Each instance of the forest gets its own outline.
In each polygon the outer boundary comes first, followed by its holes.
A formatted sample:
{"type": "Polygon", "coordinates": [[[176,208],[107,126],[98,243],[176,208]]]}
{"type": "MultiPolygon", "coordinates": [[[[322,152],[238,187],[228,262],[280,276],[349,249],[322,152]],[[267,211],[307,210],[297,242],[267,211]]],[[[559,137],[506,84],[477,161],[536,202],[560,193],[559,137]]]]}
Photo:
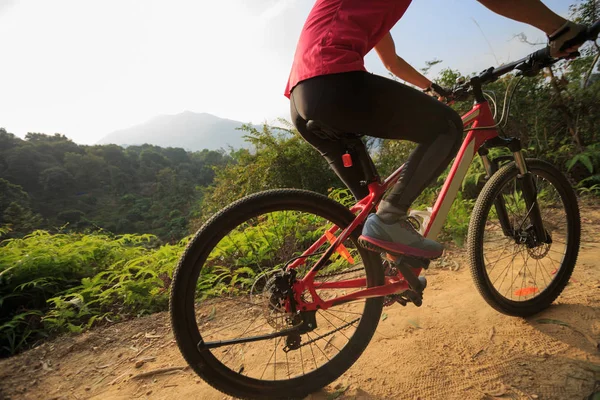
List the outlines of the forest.
{"type": "Polygon", "coordinates": [[[224,167],[231,158],[222,151],[188,152],[179,148],[162,148],[150,145],[123,147],[112,145],[85,146],[76,144],[61,134],[49,135],[34,133],[28,133],[23,140],[0,128],[0,185],[3,195],[0,199],[0,224],[11,226],[11,236],[18,237],[37,229],[70,231],[103,230],[116,234],[135,233],[153,233],[165,241],[179,240],[188,233],[187,223],[199,209],[193,205],[202,200],[203,189],[213,182],[215,168],[224,167]]]}
{"type": "MultiPolygon", "coordinates": [[[[0,356],[8,356],[29,347],[50,336],[64,332],[79,332],[98,324],[105,324],[166,309],[173,268],[191,235],[217,210],[246,195],[270,188],[295,187],[315,191],[348,201],[349,196],[321,156],[304,141],[287,121],[280,121],[276,126],[264,125],[261,130],[249,125],[240,126],[240,132],[250,144],[249,149],[190,152],[180,148],[165,148],[149,145],[122,147],[114,145],[79,145],[60,134],[28,133],[23,140],[0,128],[0,356]]],[[[600,94],[599,47],[592,43],[581,50],[582,56],[574,60],[564,61],[536,76],[522,79],[509,76],[485,87],[497,104],[499,116],[504,105],[510,102],[509,118],[501,128],[502,135],[521,137],[528,157],[543,158],[560,167],[581,196],[600,196],[600,94]],[[506,90],[516,88],[511,102],[504,97],[506,90]]],[[[460,201],[455,202],[442,235],[443,239],[461,246],[465,237],[471,208],[479,189],[486,181],[480,160],[475,160],[464,183],[460,201]]],[[[399,166],[413,147],[412,143],[369,139],[367,143],[381,175],[385,176],[399,166]]],[[[578,22],[587,23],[599,19],[600,13],[597,1],[576,2],[571,8],[572,17],[578,22]]],[[[415,207],[422,208],[431,205],[443,181],[445,174],[422,194],[415,207]]],[[[434,80],[444,87],[451,87],[462,73],[446,67],[434,80]]],[[[471,108],[470,102],[453,105],[461,113],[471,108]]],[[[422,69],[426,73],[437,60],[422,69]]]]}

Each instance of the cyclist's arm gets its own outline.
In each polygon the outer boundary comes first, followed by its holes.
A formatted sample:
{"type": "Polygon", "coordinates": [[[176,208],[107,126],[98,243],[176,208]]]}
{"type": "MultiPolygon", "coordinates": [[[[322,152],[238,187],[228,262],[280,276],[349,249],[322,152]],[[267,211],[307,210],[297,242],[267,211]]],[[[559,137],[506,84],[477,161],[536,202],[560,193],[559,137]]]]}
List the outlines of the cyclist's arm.
{"type": "Polygon", "coordinates": [[[393,74],[399,78],[420,88],[425,89],[431,86],[431,81],[416,70],[404,60],[396,54],[395,44],[389,31],[380,42],[375,47],[376,52],[386,68],[393,74]]]}
{"type": "MultiPolygon", "coordinates": [[[[543,31],[549,36],[556,32],[568,22],[568,21],[552,11],[539,0],[477,0],[483,5],[492,11],[500,15],[521,22],[526,23],[543,31]]],[[[577,50],[576,46],[575,48],[565,49],[565,52],[557,55],[565,55],[573,52],[577,50]]],[[[574,37],[577,32],[574,30],[566,36],[574,37]]]]}

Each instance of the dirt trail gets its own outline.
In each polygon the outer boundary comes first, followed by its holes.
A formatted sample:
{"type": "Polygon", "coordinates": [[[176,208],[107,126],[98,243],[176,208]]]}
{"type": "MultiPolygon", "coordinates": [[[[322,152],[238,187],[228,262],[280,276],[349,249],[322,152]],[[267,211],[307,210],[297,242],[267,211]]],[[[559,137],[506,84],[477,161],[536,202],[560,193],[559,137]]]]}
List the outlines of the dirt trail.
{"type": "MultiPolygon", "coordinates": [[[[336,382],[309,397],[313,399],[356,398],[361,399],[583,399],[592,392],[600,374],[600,211],[586,211],[583,215],[583,246],[572,280],[556,303],[542,314],[526,320],[504,316],[491,309],[477,293],[469,275],[467,261],[457,252],[454,256],[460,268],[456,271],[433,267],[426,273],[429,283],[422,308],[395,305],[384,309],[387,318],[381,322],[372,342],[358,362],[336,382]]],[[[127,399],[131,398],[220,400],[228,397],[211,388],[188,369],[173,340],[167,313],[161,313],[97,330],[77,336],[59,338],[15,357],[0,361],[0,399],[127,399]],[[139,377],[141,373],[182,366],[168,373],[139,377]]]]}

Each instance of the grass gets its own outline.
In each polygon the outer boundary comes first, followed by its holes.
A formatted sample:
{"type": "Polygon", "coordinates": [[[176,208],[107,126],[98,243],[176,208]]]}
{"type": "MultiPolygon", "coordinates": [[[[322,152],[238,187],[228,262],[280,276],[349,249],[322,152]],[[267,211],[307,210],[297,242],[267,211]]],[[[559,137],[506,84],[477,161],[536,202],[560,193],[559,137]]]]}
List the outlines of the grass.
{"type": "Polygon", "coordinates": [[[86,234],[53,234],[43,231],[37,231],[21,239],[8,239],[0,243],[0,356],[13,354],[40,340],[61,332],[79,332],[99,323],[133,317],[166,309],[168,299],[167,294],[173,268],[185,244],[158,246],[156,237],[149,235],[134,235],[112,236],[102,233],[86,234]]]}

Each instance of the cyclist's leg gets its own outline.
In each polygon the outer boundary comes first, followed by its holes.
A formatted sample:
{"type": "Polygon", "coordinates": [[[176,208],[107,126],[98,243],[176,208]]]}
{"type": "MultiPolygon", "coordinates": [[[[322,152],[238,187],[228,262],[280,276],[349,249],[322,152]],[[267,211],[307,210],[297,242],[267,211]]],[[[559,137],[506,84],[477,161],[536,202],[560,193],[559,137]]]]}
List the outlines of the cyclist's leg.
{"type": "MultiPolygon", "coordinates": [[[[316,149],[326,160],[335,173],[350,190],[358,201],[368,195],[368,188],[360,183],[364,178],[364,173],[359,162],[353,163],[352,167],[344,167],[342,157],[346,153],[347,147],[343,140],[337,140],[329,138],[323,138],[308,130],[306,126],[307,122],[299,113],[292,96],[290,107],[292,121],[295,126],[304,139],[316,149]]],[[[307,90],[304,96],[316,97],[320,96],[319,91],[313,91],[307,90]]]]}
{"type": "Polygon", "coordinates": [[[447,119],[447,127],[431,142],[420,143],[410,154],[398,181],[388,196],[382,203],[378,215],[385,220],[392,219],[396,216],[405,216],[410,206],[427,186],[440,175],[454,157],[460,145],[460,140],[462,136],[462,120],[459,125],[447,119]]]}
{"type": "Polygon", "coordinates": [[[389,243],[388,249],[394,250],[393,243],[398,243],[398,252],[410,253],[411,248],[416,249],[412,254],[427,257],[433,257],[441,255],[442,247],[433,241],[424,239],[410,229],[404,218],[410,205],[422,191],[444,170],[456,153],[462,136],[462,121],[454,111],[442,103],[414,89],[388,79],[363,72],[348,73],[322,76],[305,81],[296,87],[292,95],[297,112],[304,118],[318,120],[338,130],[391,139],[405,139],[420,143],[407,162],[403,173],[386,200],[382,203],[377,216],[371,216],[365,225],[363,235],[376,241],[389,243]]]}
{"type": "Polygon", "coordinates": [[[368,244],[394,252],[411,254],[428,258],[433,258],[442,255],[443,246],[431,240],[425,239],[414,231],[406,219],[406,214],[410,205],[414,202],[421,192],[441,174],[455,155],[460,145],[463,129],[462,121],[459,115],[446,105],[418,91],[396,82],[380,77],[372,76],[369,80],[370,88],[377,93],[378,105],[383,108],[379,118],[389,115],[388,123],[380,127],[381,131],[374,134],[389,138],[405,138],[419,143],[408,159],[398,182],[380,206],[376,215],[370,216],[363,231],[363,240],[368,244]]]}

